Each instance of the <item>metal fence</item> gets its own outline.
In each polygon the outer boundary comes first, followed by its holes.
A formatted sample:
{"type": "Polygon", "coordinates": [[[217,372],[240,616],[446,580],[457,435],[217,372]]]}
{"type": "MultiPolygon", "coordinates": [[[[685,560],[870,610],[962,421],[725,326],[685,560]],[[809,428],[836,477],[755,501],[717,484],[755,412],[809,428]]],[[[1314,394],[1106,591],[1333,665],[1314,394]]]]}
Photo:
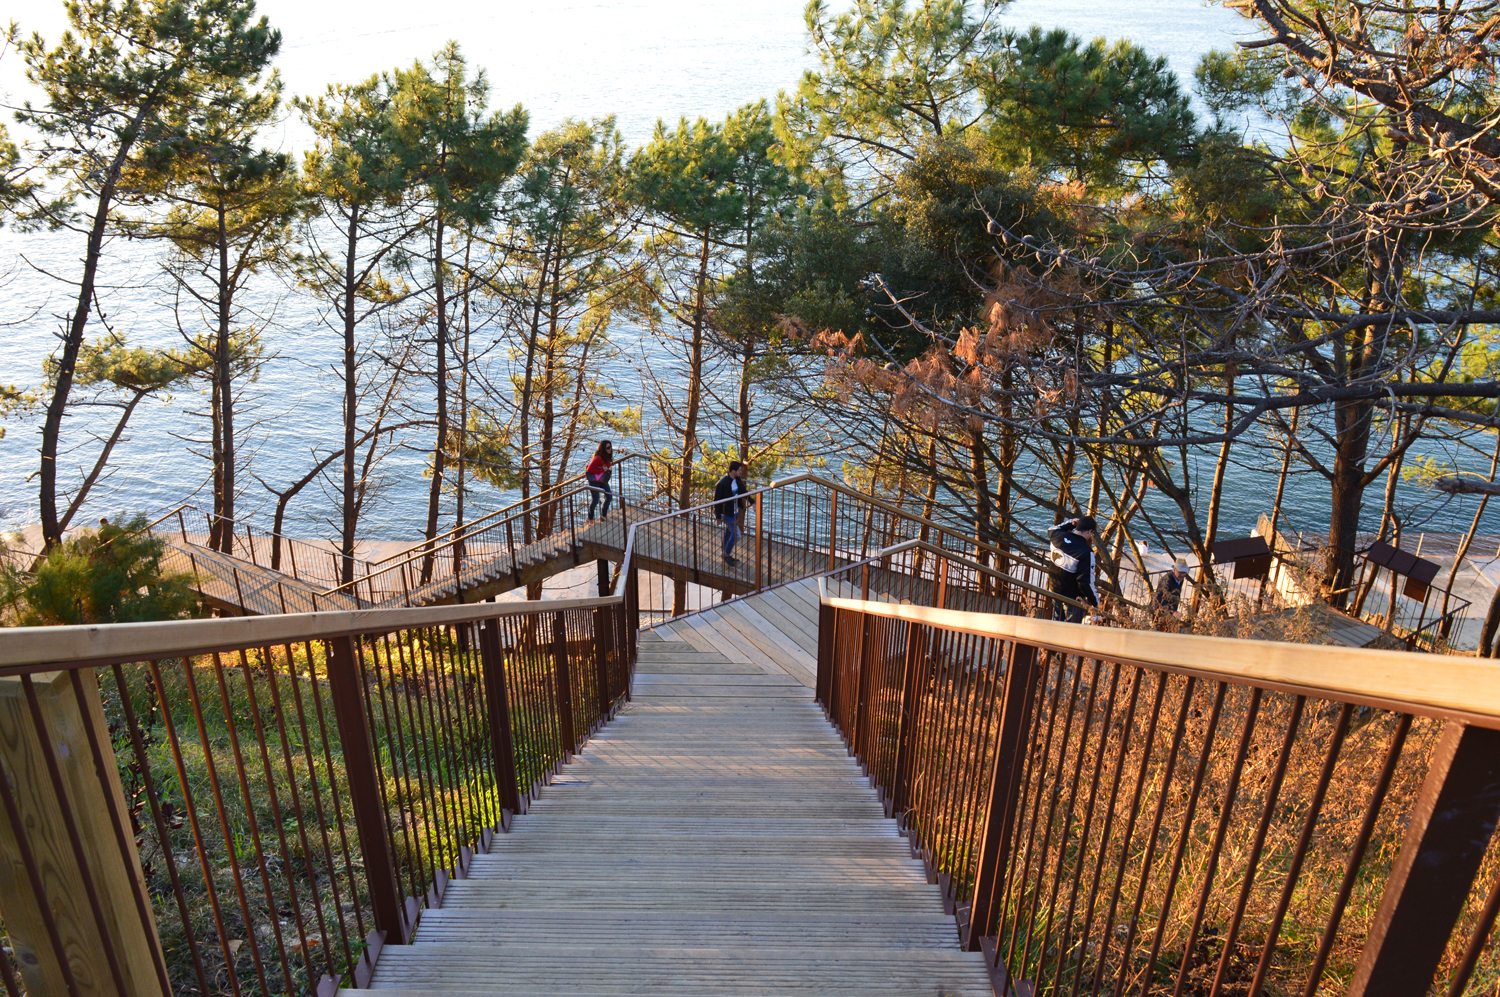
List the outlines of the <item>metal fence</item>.
{"type": "Polygon", "coordinates": [[[116,626],[17,629],[0,632],[0,916],[8,945],[0,957],[0,987],[6,995],[319,994],[367,983],[382,946],[407,943],[423,909],[440,906],[446,889],[592,731],[609,719],[628,690],[632,656],[618,599],[116,626]]]}
{"type": "Polygon", "coordinates": [[[1458,659],[1128,631],[828,597],[823,604],[817,694],[953,906],[967,947],[985,950],[999,993],[1104,994],[1492,994],[1500,974],[1500,957],[1488,941],[1500,903],[1500,846],[1491,838],[1500,809],[1500,682],[1487,666],[1458,659]]]}
{"type": "Polygon", "coordinates": [[[726,523],[712,503],[632,521],[615,591],[625,597],[632,615],[650,624],[712,607],[723,601],[876,561],[870,569],[883,574],[876,590],[894,593],[893,586],[905,585],[925,603],[935,593],[941,564],[953,599],[979,598],[995,612],[1010,612],[1004,606],[1021,591],[1016,582],[1042,592],[1049,583],[1045,569],[979,542],[958,528],[921,517],[838,482],[812,474],[799,474],[748,493],[735,519],[739,535],[730,559],[724,556],[726,523]],[[639,570],[665,576],[676,590],[670,595],[642,591],[639,570]]]}

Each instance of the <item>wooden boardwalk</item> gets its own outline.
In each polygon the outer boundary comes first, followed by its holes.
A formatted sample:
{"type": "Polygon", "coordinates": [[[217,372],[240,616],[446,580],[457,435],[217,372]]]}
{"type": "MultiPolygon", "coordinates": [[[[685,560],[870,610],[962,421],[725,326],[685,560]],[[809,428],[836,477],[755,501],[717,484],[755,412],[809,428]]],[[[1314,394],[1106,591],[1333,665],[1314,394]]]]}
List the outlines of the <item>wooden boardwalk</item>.
{"type": "Polygon", "coordinates": [[[371,985],[392,994],[458,997],[485,995],[661,995],[665,997],[908,994],[990,997],[993,987],[979,954],[959,952],[954,921],[836,733],[813,702],[808,676],[777,661],[805,661],[805,593],[767,599],[757,609],[745,602],[706,612],[643,637],[633,700],[565,769],[524,816],[448,888],[442,909],[424,912],[412,945],[384,948],[371,985]],[[780,634],[779,653],[762,646],[772,630],[780,634]]]}
{"type": "Polygon", "coordinates": [[[728,661],[753,666],[769,674],[788,674],[808,688],[815,686],[819,600],[816,579],[808,579],[739,599],[654,627],[653,634],[689,649],[721,655],[728,661]]]}
{"type": "Polygon", "coordinates": [[[196,580],[194,586],[211,608],[226,610],[235,615],[265,615],[337,610],[350,610],[362,608],[355,600],[342,593],[329,593],[287,574],[256,564],[249,560],[225,554],[197,545],[181,545],[172,541],[167,548],[163,561],[165,571],[192,575],[196,580]]]}
{"type": "MultiPolygon", "coordinates": [[[[397,605],[441,605],[458,601],[475,602],[545,579],[571,568],[601,559],[619,563],[623,558],[628,535],[626,518],[616,512],[602,520],[560,530],[531,544],[518,544],[513,555],[508,545],[475,543],[456,577],[438,568],[438,576],[425,585],[404,583],[396,573],[381,578],[374,603],[368,602],[368,582],[355,587],[363,602],[275,570],[242,556],[227,556],[195,543],[179,543],[168,536],[167,569],[193,575],[200,580],[197,587],[214,608],[253,615],[397,605]]],[[[757,586],[754,532],[741,539],[738,564],[726,564],[721,555],[722,529],[705,516],[703,522],[672,536],[650,527],[638,533],[634,561],[636,568],[734,594],[752,592],[757,586]]],[[[760,581],[767,586],[828,570],[828,554],[769,539],[761,543],[760,581]]],[[[628,522],[634,523],[647,513],[632,508],[628,522]]],[[[833,563],[841,567],[851,562],[839,556],[833,563]]]]}

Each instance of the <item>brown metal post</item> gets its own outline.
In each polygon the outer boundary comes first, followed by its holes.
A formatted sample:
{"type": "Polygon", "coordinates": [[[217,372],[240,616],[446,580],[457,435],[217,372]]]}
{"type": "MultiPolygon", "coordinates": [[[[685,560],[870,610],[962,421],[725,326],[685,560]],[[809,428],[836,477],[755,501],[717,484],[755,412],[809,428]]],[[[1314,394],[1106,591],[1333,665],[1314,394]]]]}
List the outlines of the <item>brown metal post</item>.
{"type": "Polygon", "coordinates": [[[831,696],[835,646],[836,610],[829,604],[820,604],[819,613],[817,670],[815,684],[815,694],[816,698],[831,718],[833,707],[831,696]]]}
{"type": "Polygon", "coordinates": [[[614,697],[610,682],[610,673],[609,664],[613,649],[613,619],[614,607],[600,607],[595,609],[593,614],[594,636],[594,661],[596,673],[596,689],[598,708],[598,722],[602,724],[607,718],[614,697]]]}
{"type": "Polygon", "coordinates": [[[555,688],[558,707],[559,726],[563,750],[567,755],[577,750],[577,740],[574,727],[571,675],[567,651],[565,622],[562,613],[554,613],[553,632],[553,645],[555,688]]]}
{"type": "Polygon", "coordinates": [[[505,522],[508,547],[511,565],[512,575],[519,583],[519,568],[517,562],[514,533],[513,522],[513,518],[507,518],[505,522]]]}
{"type": "Polygon", "coordinates": [[[1347,993],[1351,997],[1387,997],[1425,993],[1431,985],[1474,882],[1500,814],[1500,731],[1450,721],[1436,746],[1405,835],[1347,993]]]}
{"type": "Polygon", "coordinates": [[[861,612],[862,625],[860,643],[856,659],[857,665],[856,692],[851,729],[848,733],[851,754],[860,759],[864,746],[862,731],[867,717],[870,694],[869,687],[869,673],[874,670],[868,666],[874,626],[872,614],[861,612]]]}
{"type": "Polygon", "coordinates": [[[948,563],[946,558],[938,557],[936,561],[935,568],[937,576],[936,585],[936,591],[934,603],[935,607],[941,609],[946,608],[946,604],[948,569],[948,563]]]}
{"type": "Polygon", "coordinates": [[[480,644],[481,665],[485,687],[492,751],[502,810],[502,829],[509,830],[508,815],[522,812],[516,768],[511,718],[498,619],[485,620],[481,629],[480,644]]]}
{"type": "Polygon", "coordinates": [[[862,601],[868,601],[870,588],[870,571],[869,564],[865,563],[862,570],[861,597],[862,601]]]}
{"type": "Polygon", "coordinates": [[[981,939],[994,930],[996,919],[995,895],[1007,865],[1011,848],[1011,817],[1020,794],[1026,735],[1029,726],[1032,695],[1037,671],[1036,665],[1037,647],[1014,643],[1004,681],[1002,713],[998,727],[996,753],[981,839],[973,898],[967,923],[961,925],[963,947],[968,951],[979,951],[981,939]]]}
{"type": "Polygon", "coordinates": [[[919,624],[908,622],[905,654],[903,666],[902,693],[897,740],[896,757],[890,797],[893,814],[899,818],[909,802],[909,784],[911,780],[912,754],[920,695],[926,684],[925,674],[926,664],[922,651],[926,639],[919,639],[919,624]]]}
{"type": "Polygon", "coordinates": [[[610,562],[606,559],[597,559],[596,567],[598,582],[598,597],[603,598],[609,597],[611,584],[610,572],[611,574],[610,562]]]}
{"type": "Polygon", "coordinates": [[[327,669],[330,697],[337,723],[348,784],[349,798],[354,814],[376,931],[382,934],[384,944],[407,944],[413,926],[407,923],[400,898],[395,867],[380,791],[364,697],[364,683],[352,636],[328,639],[327,669]]]}
{"type": "Polygon", "coordinates": [[[840,492],[833,490],[831,499],[829,517],[829,533],[828,570],[832,573],[836,568],[836,556],[835,552],[836,544],[838,501],[840,492]]]}
{"type": "Polygon", "coordinates": [[[755,588],[758,592],[762,586],[762,578],[763,510],[762,493],[756,493],[755,500],[756,534],[755,559],[755,588]]]}

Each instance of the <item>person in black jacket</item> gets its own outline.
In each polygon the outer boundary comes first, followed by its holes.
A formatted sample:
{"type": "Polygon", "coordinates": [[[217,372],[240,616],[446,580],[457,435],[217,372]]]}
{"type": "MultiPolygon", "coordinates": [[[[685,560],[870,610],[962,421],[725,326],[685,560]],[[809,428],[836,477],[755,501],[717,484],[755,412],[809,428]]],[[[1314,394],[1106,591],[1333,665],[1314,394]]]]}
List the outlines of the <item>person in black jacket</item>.
{"type": "MultiPolygon", "coordinates": [[[[1095,562],[1091,542],[1094,538],[1096,525],[1093,517],[1086,515],[1054,526],[1049,529],[1052,559],[1055,565],[1053,573],[1057,583],[1056,594],[1097,607],[1098,601],[1095,589],[1095,562]]],[[[1081,622],[1085,611],[1079,606],[1067,606],[1063,615],[1064,604],[1058,602],[1057,607],[1060,617],[1070,622],[1081,622]]]]}
{"type": "Polygon", "coordinates": [[[732,553],[740,535],[739,514],[746,501],[744,497],[746,489],[744,482],[748,469],[741,461],[731,461],[727,474],[716,484],[714,495],[714,519],[724,524],[723,557],[726,563],[733,565],[739,563],[732,553]]]}
{"type": "Polygon", "coordinates": [[[1175,618],[1180,606],[1182,592],[1187,579],[1188,565],[1184,560],[1177,560],[1170,571],[1163,575],[1157,584],[1153,593],[1150,605],[1154,621],[1163,626],[1170,620],[1175,618]]]}

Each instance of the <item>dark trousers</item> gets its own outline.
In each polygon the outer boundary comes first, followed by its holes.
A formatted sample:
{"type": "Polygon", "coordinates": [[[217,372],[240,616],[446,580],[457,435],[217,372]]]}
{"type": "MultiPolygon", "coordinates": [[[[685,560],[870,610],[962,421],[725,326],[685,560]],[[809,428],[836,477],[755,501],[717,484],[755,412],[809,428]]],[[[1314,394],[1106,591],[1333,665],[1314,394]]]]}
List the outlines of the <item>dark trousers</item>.
{"type": "Polygon", "coordinates": [[[609,481],[589,478],[590,501],[588,519],[593,520],[602,497],[603,503],[602,515],[607,516],[612,502],[612,493],[609,481]]]}
{"type": "MultiPolygon", "coordinates": [[[[1053,616],[1054,620],[1076,623],[1081,622],[1086,611],[1080,606],[1071,605],[1060,600],[1053,600],[1053,616]]],[[[1064,575],[1055,579],[1054,594],[1077,601],[1083,601],[1083,594],[1073,575],[1064,575]]]]}

